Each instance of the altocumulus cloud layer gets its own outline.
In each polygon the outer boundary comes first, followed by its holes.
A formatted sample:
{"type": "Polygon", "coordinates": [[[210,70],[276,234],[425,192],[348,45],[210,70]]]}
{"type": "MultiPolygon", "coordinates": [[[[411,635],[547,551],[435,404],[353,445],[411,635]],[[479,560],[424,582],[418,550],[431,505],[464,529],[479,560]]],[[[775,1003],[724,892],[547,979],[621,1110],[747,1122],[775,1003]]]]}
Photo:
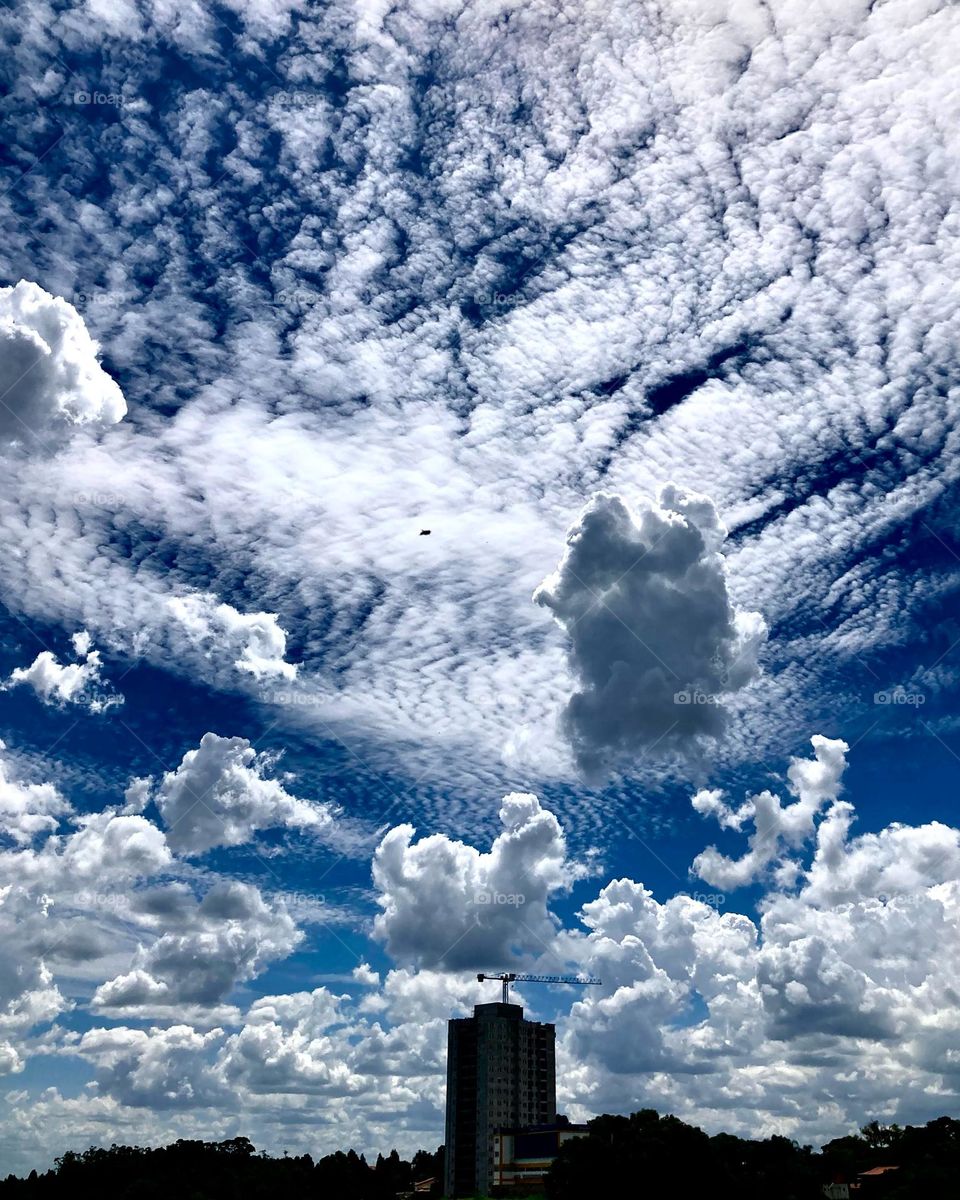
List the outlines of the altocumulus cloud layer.
{"type": "Polygon", "coordinates": [[[869,1115],[919,1121],[956,1106],[958,832],[949,821],[880,819],[860,833],[841,779],[878,736],[874,695],[923,698],[923,737],[952,730],[960,252],[960,9],[937,0],[519,4],[267,5],[46,5],[0,8],[6,157],[0,207],[0,600],[18,646],[4,648],[3,694],[50,736],[7,736],[0,781],[1,1066],[9,1073],[5,1144],[9,1167],[42,1165],[68,1144],[250,1132],[273,1149],[434,1145],[441,1125],[444,1022],[481,995],[468,971],[505,964],[595,971],[604,988],[524,998],[558,1018],[566,1108],[572,1115],[651,1104],[714,1127],[827,1138],[869,1115]],[[261,707],[279,740],[305,738],[434,789],[372,827],[348,811],[363,789],[329,798],[259,745],[246,722],[261,707]],[[698,840],[666,895],[633,869],[599,879],[606,842],[665,776],[686,781],[698,840]],[[149,745],[173,724],[181,694],[156,682],[188,680],[213,718],[119,789],[96,774],[109,733],[71,761],[71,721],[126,722],[149,745]],[[353,856],[358,901],[323,899],[318,847],[353,856]],[[621,776],[603,800],[578,784],[580,771],[621,776]]]}
{"type": "MultiPolygon", "coordinates": [[[[121,400],[85,357],[56,401],[45,384],[77,361],[53,340],[25,404],[58,426],[83,421],[67,451],[27,462],[0,498],[3,545],[30,544],[36,569],[27,575],[0,555],[0,590],[18,614],[90,630],[97,642],[230,688],[298,679],[301,724],[395,747],[437,779],[455,762],[465,781],[502,775],[570,777],[572,767],[554,722],[579,684],[564,655],[565,635],[528,598],[556,562],[568,527],[594,492],[610,492],[635,509],[667,482],[710,496],[731,536],[725,552],[730,605],[761,614],[777,636],[714,754],[735,762],[747,748],[797,744],[812,717],[869,701],[882,660],[908,644],[928,663],[949,646],[931,634],[949,557],[955,430],[956,264],[957,9],[948,4],[853,0],[824,7],[693,1],[682,4],[399,5],[387,10],[188,6],[178,21],[161,5],[113,16],[103,8],[7,11],[13,184],[0,200],[9,279],[29,278],[77,307],[121,382],[131,413],[97,439],[91,426],[122,415],[121,400]]],[[[606,705],[588,689],[569,716],[588,741],[613,747],[631,704],[606,705]]],[[[41,357],[39,316],[16,317],[10,336],[41,357]]]]}

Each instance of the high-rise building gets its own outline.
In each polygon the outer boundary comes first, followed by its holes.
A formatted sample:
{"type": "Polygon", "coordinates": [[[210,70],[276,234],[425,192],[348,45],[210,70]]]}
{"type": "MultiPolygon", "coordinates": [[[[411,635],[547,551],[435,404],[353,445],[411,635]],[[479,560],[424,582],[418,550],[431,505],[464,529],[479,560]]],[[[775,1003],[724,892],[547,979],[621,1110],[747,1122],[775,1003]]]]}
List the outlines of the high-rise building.
{"type": "Polygon", "coordinates": [[[445,1193],[447,1197],[487,1196],[494,1181],[494,1136],[497,1129],[552,1124],[556,1119],[555,1026],[524,1019],[522,1006],[509,1003],[476,1004],[473,1017],[449,1020],[447,1069],[445,1193]]]}

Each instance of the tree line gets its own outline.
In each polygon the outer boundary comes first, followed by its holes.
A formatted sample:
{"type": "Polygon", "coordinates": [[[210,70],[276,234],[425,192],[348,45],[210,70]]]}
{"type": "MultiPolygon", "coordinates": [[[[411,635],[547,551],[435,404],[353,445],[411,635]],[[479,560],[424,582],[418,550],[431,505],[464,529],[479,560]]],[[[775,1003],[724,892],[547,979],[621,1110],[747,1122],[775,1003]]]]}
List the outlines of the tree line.
{"type": "Polygon", "coordinates": [[[443,1150],[417,1152],[410,1161],[401,1159],[395,1149],[387,1156],[379,1155],[373,1165],[355,1151],[339,1152],[315,1160],[309,1155],[275,1157],[258,1151],[245,1136],[213,1143],[183,1139],[165,1147],[147,1148],[114,1145],[108,1148],[93,1147],[81,1153],[68,1152],[56,1159],[53,1169],[41,1174],[33,1170],[25,1180],[10,1175],[0,1183],[1,1200],[32,1200],[36,1198],[91,1200],[169,1200],[301,1200],[328,1197],[332,1200],[396,1200],[397,1195],[411,1191],[416,1181],[435,1178],[434,1196],[442,1191],[443,1150]]]}
{"type": "MultiPolygon", "coordinates": [[[[674,1117],[645,1109],[630,1116],[600,1116],[589,1122],[586,1135],[566,1141],[549,1171],[545,1187],[547,1200],[614,1200],[648,1190],[696,1200],[741,1200],[745,1196],[768,1196],[783,1200],[815,1200],[830,1181],[861,1182],[858,1197],[882,1196],[890,1200],[955,1200],[960,1194],[960,1121],[944,1116],[919,1127],[868,1123],[859,1133],[830,1141],[819,1151],[782,1136],[754,1140],[727,1134],[711,1135],[674,1117]],[[887,1166],[897,1169],[865,1177],[860,1173],[887,1166]]],[[[420,1150],[407,1162],[395,1150],[371,1163],[353,1150],[322,1156],[273,1156],[257,1151],[248,1139],[242,1137],[214,1143],[184,1140],[159,1148],[117,1146],[64,1153],[48,1172],[0,1181],[0,1200],[91,1200],[106,1197],[116,1200],[267,1200],[393,1200],[413,1191],[414,1183],[432,1178],[431,1196],[442,1193],[443,1147],[432,1153],[420,1150]]]]}
{"type": "Polygon", "coordinates": [[[868,1124],[858,1134],[829,1141],[820,1152],[780,1135],[757,1141],[728,1134],[711,1135],[674,1117],[646,1110],[628,1116],[601,1116],[588,1123],[588,1135],[565,1142],[547,1177],[547,1200],[582,1200],[586,1197],[625,1197],[649,1187],[652,1193],[715,1200],[741,1200],[745,1196],[775,1197],[779,1200],[809,1200],[823,1195],[822,1186],[835,1181],[861,1184],[856,1196],[882,1196],[892,1200],[955,1200],[960,1194],[960,1122],[943,1116],[922,1127],[868,1124]],[[880,1167],[897,1169],[870,1176],[860,1174],[880,1167]]]}

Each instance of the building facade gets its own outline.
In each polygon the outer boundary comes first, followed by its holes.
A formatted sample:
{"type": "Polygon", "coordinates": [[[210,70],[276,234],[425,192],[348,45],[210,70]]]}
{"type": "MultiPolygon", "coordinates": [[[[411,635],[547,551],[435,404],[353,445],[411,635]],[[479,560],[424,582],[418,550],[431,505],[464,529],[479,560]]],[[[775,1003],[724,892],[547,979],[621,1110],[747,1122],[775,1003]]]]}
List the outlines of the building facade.
{"type": "Polygon", "coordinates": [[[565,1141],[588,1135],[587,1125],[575,1125],[558,1118],[559,1123],[498,1130],[494,1136],[494,1167],[492,1180],[494,1187],[506,1189],[519,1193],[542,1192],[547,1174],[565,1141]]]}
{"type": "Polygon", "coordinates": [[[500,1129],[553,1124],[556,1120],[555,1026],[524,1019],[522,1005],[493,1003],[474,1006],[474,1016],[449,1021],[445,1147],[445,1193],[446,1197],[487,1196],[495,1183],[495,1136],[500,1129]]]}

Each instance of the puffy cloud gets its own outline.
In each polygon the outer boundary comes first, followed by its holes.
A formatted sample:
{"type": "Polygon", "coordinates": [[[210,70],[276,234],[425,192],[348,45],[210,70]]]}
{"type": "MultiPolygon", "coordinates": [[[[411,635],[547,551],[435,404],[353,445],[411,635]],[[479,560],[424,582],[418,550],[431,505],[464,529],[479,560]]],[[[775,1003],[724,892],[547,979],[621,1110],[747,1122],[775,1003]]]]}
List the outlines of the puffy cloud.
{"type": "MultiPolygon", "coordinates": [[[[444,779],[445,830],[476,828],[477,798],[503,786],[497,756],[506,742],[523,779],[566,773],[547,722],[569,693],[560,636],[528,602],[572,514],[595,490],[651,494],[662,479],[689,479],[715,499],[734,535],[725,554],[729,597],[776,624],[778,666],[733,703],[744,716],[716,747],[718,772],[796,742],[812,710],[851,718],[870,699],[856,656],[928,639],[950,549],[916,542],[924,525],[940,531],[958,447],[954,396],[960,254],[955,215],[958,7],[896,0],[880,5],[778,6],[774,24],[740,3],[567,5],[529,0],[521,27],[473,4],[451,23],[439,6],[305,10],[298,27],[316,54],[275,53],[265,32],[241,37],[244,86],[236,87],[236,56],[217,57],[212,20],[197,7],[142,6],[139,12],[15,6],[4,65],[24,175],[3,212],[8,279],[31,272],[75,298],[122,377],[137,419],[0,480],[0,590],[15,611],[109,634],[157,664],[230,689],[255,675],[235,669],[243,649],[192,640],[164,603],[169,594],[215,593],[238,610],[272,611],[311,667],[297,724],[369,737],[381,755],[444,779]],[[56,60],[94,62],[105,31],[128,104],[121,120],[70,120],[69,136],[53,146],[47,117],[66,84],[56,60]],[[155,91],[169,42],[210,81],[155,91]],[[337,98],[325,95],[331,61],[343,67],[337,98]],[[97,163],[111,161],[110,188],[96,185],[97,163]],[[301,99],[262,94],[279,83],[301,99]]],[[[685,1037],[709,1041],[717,1071],[618,1077],[572,1062],[573,1098],[602,1108],[648,1100],[725,1125],[736,1112],[805,1137],[838,1130],[857,1109],[942,1104],[941,1066],[950,1066],[950,964],[943,962],[908,1061],[888,1041],[855,1048],[831,1033],[832,1066],[811,1063],[811,1048],[763,1041],[764,1004],[743,981],[720,993],[734,1038],[713,1020],[685,1037]]],[[[881,956],[911,941],[909,874],[884,856],[902,851],[915,880],[936,879],[938,847],[949,870],[950,831],[930,826],[871,847],[845,835],[843,852],[864,887],[891,885],[886,899],[840,901],[890,911],[881,956]]],[[[33,1104],[9,1142],[73,1144],[181,1132],[102,1097],[33,1104]]],[[[373,1097],[407,1137],[432,1095],[403,1081],[373,1097]]],[[[336,1140],[374,1146],[385,1123],[357,1103],[332,1109],[336,1140]]],[[[283,1101],[262,1116],[265,1139],[284,1148],[283,1101]]],[[[316,1146],[316,1107],[286,1105],[316,1146]]],[[[780,968],[770,967],[770,1015],[779,1012],[780,968]]],[[[951,947],[948,915],[937,933],[951,947]]],[[[215,1110],[202,1133],[223,1127],[215,1110]]]]}
{"type": "Polygon", "coordinates": [[[332,1027],[345,1024],[348,1018],[340,1010],[340,999],[321,987],[310,993],[298,993],[278,997],[270,996],[256,1002],[247,1015],[245,1026],[228,1044],[222,1065],[226,1078],[233,1082],[242,1082],[256,1092],[284,1091],[289,1089],[332,1096],[356,1095],[371,1083],[347,1063],[344,1042],[337,1043],[330,1033],[332,1027]]]}
{"type": "Polygon", "coordinates": [[[170,612],[197,648],[208,657],[215,655],[236,656],[232,665],[238,670],[253,676],[256,680],[269,679],[293,680],[297,673],[297,666],[285,661],[286,633],[279,625],[275,614],[262,612],[244,614],[209,593],[198,593],[180,597],[172,597],[167,602],[170,612]]]}
{"type": "Polygon", "coordinates": [[[282,902],[269,905],[256,887],[235,881],[217,881],[200,900],[168,913],[163,934],[147,946],[141,946],[129,971],[99,986],[91,1002],[93,1010],[119,1016],[182,1016],[193,1011],[196,1019],[221,1020],[235,1012],[221,1007],[236,984],[256,976],[274,959],[287,957],[304,938],[282,902]]]}
{"type": "Polygon", "coordinates": [[[0,1038],[6,1041],[13,1055],[13,1069],[20,1069],[19,1064],[26,1056],[25,1039],[34,1027],[51,1021],[73,1006],[62,992],[52,972],[38,952],[35,935],[37,926],[44,923],[46,915],[46,903],[35,895],[28,895],[10,882],[0,886],[0,932],[5,950],[0,959],[0,1038]]]}
{"type": "Polygon", "coordinates": [[[0,849],[0,935],[5,949],[0,966],[0,1033],[11,1037],[15,1052],[23,1056],[22,1041],[35,1026],[48,1023],[73,1005],[61,989],[61,977],[99,979],[98,972],[132,954],[129,927],[122,920],[132,887],[143,878],[163,872],[173,861],[162,832],[143,817],[109,808],[97,813],[79,814],[50,783],[23,784],[12,779],[6,762],[0,762],[0,819],[3,831],[15,846],[0,849]],[[73,828],[58,832],[66,820],[73,828]]]}
{"type": "Polygon", "coordinates": [[[97,359],[98,345],[90,336],[81,316],[68,301],[52,296],[36,284],[22,280],[14,287],[0,287],[0,441],[31,444],[49,431],[80,425],[117,423],[124,415],[127,407],[119,387],[102,368],[97,359]]]}
{"type": "Polygon", "coordinates": [[[570,665],[583,690],[573,693],[563,713],[563,727],[581,768],[594,775],[603,764],[659,746],[662,752],[690,747],[702,734],[716,736],[724,729],[724,699],[747,685],[757,673],[757,652],[766,630],[760,614],[737,610],[728,596],[724,562],[719,549],[726,534],[710,499],[667,485],[655,501],[643,500],[634,513],[620,496],[597,493],[567,534],[567,547],[555,572],[538,587],[533,600],[549,609],[569,636],[570,665]]]}
{"type": "Polygon", "coordinates": [[[0,1075],[14,1074],[24,1070],[25,1063],[15,1046],[7,1041],[1,1041],[0,1046],[0,1075]]]}
{"type": "Polygon", "coordinates": [[[850,840],[848,836],[854,814],[852,805],[840,802],[833,805],[818,828],[816,853],[808,871],[804,873],[804,896],[812,903],[822,906],[837,905],[866,898],[890,899],[915,893],[944,881],[960,878],[960,831],[939,821],[917,826],[895,823],[875,833],[867,833],[850,840]]]}
{"type": "Polygon", "coordinates": [[[749,839],[749,850],[738,859],[731,859],[712,846],[697,855],[692,866],[693,872],[712,885],[728,891],[750,883],[775,863],[786,882],[795,875],[797,868],[787,856],[791,850],[797,850],[814,835],[816,819],[825,804],[836,800],[846,763],[847,743],[815,734],[811,739],[815,756],[813,760],[793,759],[787,773],[789,790],[798,799],[784,806],[776,795],[766,790],[751,797],[737,809],[730,808],[717,790],[703,790],[693,797],[692,806],[703,815],[714,816],[724,828],[739,830],[748,819],[755,827],[749,839]]]}
{"type": "Polygon", "coordinates": [[[122,1104],[165,1110],[214,1103],[226,1104],[229,1100],[210,1070],[208,1051],[214,1048],[222,1036],[222,1030],[215,1028],[202,1034],[188,1025],[177,1023],[166,1028],[134,1029],[121,1026],[89,1029],[79,1041],[75,1052],[95,1065],[97,1089],[122,1104]]]}
{"type": "Polygon", "coordinates": [[[333,822],[333,810],[328,806],[305,801],[288,793],[279,781],[264,776],[263,772],[273,761],[267,756],[258,756],[247,739],[240,737],[224,737],[208,732],[202,738],[198,748],[187,752],[176,770],[165,774],[156,795],[156,802],[166,826],[168,843],[178,852],[189,855],[199,854],[217,846],[238,845],[249,841],[257,830],[281,826],[317,831],[327,830],[333,822]]]}
{"type": "MultiPolygon", "coordinates": [[[[500,888],[519,871],[538,878],[539,927],[528,951],[532,969],[566,960],[603,978],[603,987],[551,994],[558,1005],[561,1105],[575,1116],[652,1105],[716,1129],[785,1134],[819,1142],[871,1114],[904,1120],[926,1118],[960,1095],[955,996],[960,985],[960,858],[957,832],[941,825],[897,826],[851,838],[852,806],[835,799],[845,751],[823,739],[819,758],[791,762],[790,785],[810,806],[830,804],[805,864],[806,822],[786,820],[797,837],[795,881],[776,875],[757,919],[682,893],[660,901],[639,880],[614,879],[580,907],[579,924],[567,929],[549,915],[548,900],[571,876],[558,825],[530,796],[508,796],[503,805],[504,830],[485,854],[441,836],[412,842],[412,830],[392,830],[381,846],[374,876],[383,898],[379,934],[390,950],[439,967],[398,968],[381,975],[361,962],[339,995],[326,988],[256,998],[242,1016],[228,1002],[231,988],[287,951],[294,934],[280,907],[272,908],[249,886],[220,882],[198,901],[182,883],[141,891],[126,915],[157,932],[125,971],[99,987],[93,1004],[103,1014],[176,1020],[171,1030],[98,1029],[63,1040],[59,1050],[89,1060],[95,1072],[94,1096],[110,1105],[104,1135],[121,1120],[138,1129],[152,1111],[192,1112],[198,1136],[231,1113],[255,1114],[268,1145],[282,1144],[321,1097],[337,1141],[348,1128],[361,1146],[427,1135],[441,1124],[446,1019],[488,994],[440,942],[438,924],[502,963],[518,926],[475,931],[466,914],[473,886],[500,888]],[[213,1021],[240,1025],[231,1033],[193,1028],[213,1021]],[[904,856],[904,870],[894,878],[897,852],[904,856]]],[[[38,980],[29,1001],[11,1011],[15,1031],[39,1013],[49,1019],[65,1003],[38,980]]]]}
{"type": "Polygon", "coordinates": [[[513,793],[504,798],[499,815],[504,827],[486,854],[465,843],[437,834],[414,843],[415,828],[405,824],[388,831],[378,847],[373,860],[373,876],[382,910],[375,919],[374,932],[395,959],[428,967],[442,964],[450,969],[507,966],[522,954],[538,953],[553,937],[557,927],[546,906],[550,894],[569,885],[582,869],[567,861],[564,835],[554,814],[543,809],[535,796],[513,793]]]}
{"type": "Polygon", "coordinates": [[[72,818],[77,830],[66,834],[55,834],[47,838],[39,848],[30,848],[17,852],[0,853],[0,866],[16,875],[20,881],[31,884],[58,881],[60,886],[79,889],[102,883],[114,884],[160,873],[172,863],[173,857],[163,832],[142,815],[121,813],[109,808],[96,813],[78,814],[72,818]]]}
{"type": "Polygon", "coordinates": [[[92,640],[88,631],[81,631],[71,638],[79,661],[62,665],[50,650],[42,651],[29,667],[14,669],[3,688],[8,689],[23,684],[27,684],[46,705],[77,705],[85,707],[92,713],[103,713],[123,703],[125,698],[118,693],[105,690],[107,686],[101,675],[101,656],[92,646],[92,640]]]}
{"type": "MultiPolygon", "coordinates": [[[[49,783],[21,783],[9,777],[7,763],[0,757],[0,833],[20,845],[28,844],[41,834],[51,833],[57,829],[61,818],[72,811],[69,802],[49,783]]],[[[7,748],[0,740],[0,753],[7,748]]]]}

